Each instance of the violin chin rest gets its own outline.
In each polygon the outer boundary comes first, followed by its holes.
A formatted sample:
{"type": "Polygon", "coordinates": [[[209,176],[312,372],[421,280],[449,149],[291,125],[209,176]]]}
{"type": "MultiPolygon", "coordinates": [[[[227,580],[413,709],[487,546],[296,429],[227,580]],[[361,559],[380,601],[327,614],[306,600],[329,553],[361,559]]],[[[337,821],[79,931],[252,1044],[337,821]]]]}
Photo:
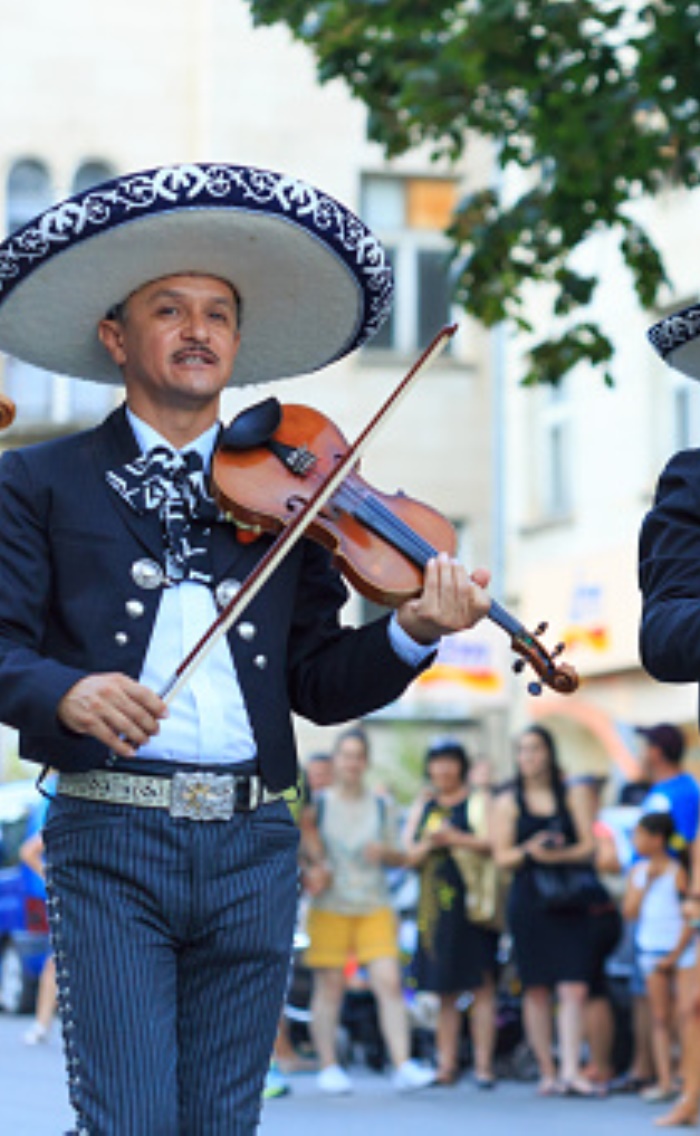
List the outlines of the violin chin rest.
{"type": "Polygon", "coordinates": [[[241,411],[222,432],[219,443],[222,448],[240,451],[258,448],[270,440],[279,427],[282,419],[282,408],[280,403],[275,397],[270,397],[241,411]]]}

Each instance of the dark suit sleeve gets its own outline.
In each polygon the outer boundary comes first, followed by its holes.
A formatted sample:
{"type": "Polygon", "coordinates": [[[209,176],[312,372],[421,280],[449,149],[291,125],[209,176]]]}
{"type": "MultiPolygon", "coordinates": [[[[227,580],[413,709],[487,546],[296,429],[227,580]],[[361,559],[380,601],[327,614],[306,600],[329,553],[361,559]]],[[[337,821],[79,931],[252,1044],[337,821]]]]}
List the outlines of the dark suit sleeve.
{"type": "Polygon", "coordinates": [[[639,574],[643,603],[640,645],[643,665],[654,678],[668,682],[697,682],[700,678],[700,450],[681,452],[670,461],[660,478],[653,507],[644,520],[640,538],[639,574]]]}
{"type": "Polygon", "coordinates": [[[42,490],[33,483],[23,458],[15,452],[6,452],[0,461],[0,720],[16,728],[44,734],[67,734],[56,717],[57,704],[70,687],[86,673],[43,656],[42,648],[51,589],[51,565],[48,541],[48,490],[42,490]]]}
{"type": "Polygon", "coordinates": [[[330,568],[328,554],[319,546],[308,543],[301,574],[290,641],[288,686],[291,706],[298,713],[320,724],[332,724],[358,717],[377,709],[398,698],[417,674],[433,661],[433,654],[417,669],[403,662],[392,648],[388,632],[388,616],[360,628],[341,627],[338,615],[347,598],[347,591],[334,569],[330,568]]]}

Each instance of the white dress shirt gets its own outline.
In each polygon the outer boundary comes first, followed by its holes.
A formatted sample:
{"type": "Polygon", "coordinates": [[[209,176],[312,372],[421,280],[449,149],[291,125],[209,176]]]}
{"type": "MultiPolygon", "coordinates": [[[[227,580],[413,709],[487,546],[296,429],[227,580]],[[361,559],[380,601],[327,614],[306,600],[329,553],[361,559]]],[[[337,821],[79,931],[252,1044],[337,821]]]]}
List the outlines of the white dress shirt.
{"type": "MultiPolygon", "coordinates": [[[[138,750],[137,757],[210,765],[222,764],[231,765],[253,759],[256,754],[255,740],[227,639],[223,635],[170,703],[168,716],[160,722],[160,731],[138,750]]],[[[139,682],[157,692],[162,690],[181,662],[217,617],[214,595],[207,586],[189,580],[164,588],[139,682]]],[[[400,626],[394,616],[388,625],[391,646],[405,663],[416,666],[434,649],[416,643],[400,626]]],[[[156,446],[173,447],[127,407],[127,417],[143,454],[156,446]]],[[[205,470],[209,469],[219,428],[217,423],[180,452],[197,451],[202,458],[205,470]]]]}

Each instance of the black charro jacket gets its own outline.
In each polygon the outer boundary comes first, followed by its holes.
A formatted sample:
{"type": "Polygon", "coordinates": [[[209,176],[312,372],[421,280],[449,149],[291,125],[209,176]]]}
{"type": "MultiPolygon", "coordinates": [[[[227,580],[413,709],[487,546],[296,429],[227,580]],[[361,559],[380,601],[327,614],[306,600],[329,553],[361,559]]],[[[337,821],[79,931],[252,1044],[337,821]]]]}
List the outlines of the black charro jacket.
{"type": "MultiPolygon", "coordinates": [[[[72,685],[89,673],[120,671],[138,680],[163,590],[138,586],[132,570],[140,560],[163,562],[160,521],[154,512],[140,517],[107,484],[104,473],[138,457],[138,447],[122,407],[96,428],[73,436],[6,453],[0,459],[0,721],[19,729],[22,757],[66,771],[103,767],[109,751],[97,740],[70,732],[57,720],[57,704],[72,685]]],[[[359,629],[341,628],[338,617],[347,592],[325,551],[305,538],[295,547],[242,616],[256,628],[252,640],[241,637],[233,627],[228,636],[256,742],[264,781],[275,791],[296,782],[296,754],[291,711],[324,725],[356,718],[397,698],[417,672],[399,659],[389,644],[386,618],[359,629]]],[[[269,545],[266,536],[250,544],[239,543],[233,525],[215,524],[212,552],[216,584],[225,579],[244,580],[269,545]]]]}
{"type": "Polygon", "coordinates": [[[653,677],[666,682],[700,682],[700,450],[688,450],[674,455],[660,477],[653,507],[644,519],[640,539],[639,571],[643,602],[641,630],[641,655],[644,666],[653,677]]]}

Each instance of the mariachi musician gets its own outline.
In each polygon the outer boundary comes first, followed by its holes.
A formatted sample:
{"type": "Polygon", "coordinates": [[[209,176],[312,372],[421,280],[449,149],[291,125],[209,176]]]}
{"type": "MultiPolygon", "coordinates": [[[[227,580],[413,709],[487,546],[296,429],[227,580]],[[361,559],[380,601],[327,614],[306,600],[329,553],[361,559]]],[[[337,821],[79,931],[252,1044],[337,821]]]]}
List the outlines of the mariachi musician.
{"type": "Polygon", "coordinates": [[[4,454],[0,463],[0,720],[20,730],[22,757],[60,771],[45,831],[50,916],[76,1132],[106,1136],[247,1136],[257,1128],[261,1089],[283,996],[295,918],[297,831],[281,795],[297,778],[291,711],[323,724],[355,718],[394,700],[430,659],[440,635],[471,627],[488,609],[485,572],[472,576],[444,554],[429,563],[421,593],[390,616],[357,630],[339,625],[346,590],[324,549],[304,538],[295,545],[244,614],[216,644],[168,706],[161,695],[173,670],[271,544],[268,535],[250,543],[215,507],[207,480],[219,430],[219,399],[225,385],[262,382],[318,369],[362,345],[381,324],[391,300],[391,272],[382,246],[356,217],[322,192],[278,173],[221,165],[183,165],[124,176],[50,209],[0,245],[0,348],[23,360],[79,379],[125,384],[127,401],[94,430],[4,454]]]}

